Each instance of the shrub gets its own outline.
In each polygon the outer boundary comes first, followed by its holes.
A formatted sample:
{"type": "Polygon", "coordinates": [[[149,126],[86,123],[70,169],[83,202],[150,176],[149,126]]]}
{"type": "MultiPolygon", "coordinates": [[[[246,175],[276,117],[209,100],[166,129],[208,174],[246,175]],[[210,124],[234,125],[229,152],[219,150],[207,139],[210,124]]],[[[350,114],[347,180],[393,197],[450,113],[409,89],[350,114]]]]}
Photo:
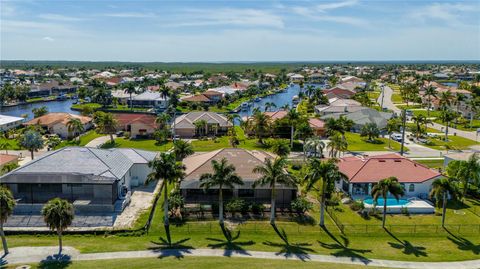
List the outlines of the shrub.
{"type": "Polygon", "coordinates": [[[294,170],[298,170],[297,171],[301,169],[302,169],[302,165],[300,164],[292,164],[291,168],[294,170]]]}
{"type": "Polygon", "coordinates": [[[258,215],[263,215],[264,209],[265,211],[265,206],[262,204],[253,203],[250,205],[250,209],[253,214],[258,215]]]}
{"type": "Polygon", "coordinates": [[[245,208],[246,204],[244,200],[238,199],[231,199],[225,206],[225,210],[230,213],[231,213],[232,217],[235,216],[235,213],[240,212],[245,208]]]}
{"type": "Polygon", "coordinates": [[[170,210],[170,214],[171,216],[175,216],[175,214],[178,209],[182,209],[184,206],[184,200],[183,196],[179,193],[178,192],[173,194],[168,197],[168,201],[170,210]]]}
{"type": "Polygon", "coordinates": [[[291,202],[291,209],[299,215],[304,215],[307,211],[312,209],[313,208],[313,204],[305,198],[303,197],[299,197],[297,198],[291,202]]]}
{"type": "Polygon", "coordinates": [[[359,211],[364,209],[364,205],[362,201],[357,200],[355,201],[349,205],[351,210],[355,211],[359,211]]]}
{"type": "Polygon", "coordinates": [[[330,198],[326,201],[326,204],[329,206],[336,206],[340,204],[342,198],[342,194],[337,192],[335,193],[333,193],[330,198]]]}
{"type": "Polygon", "coordinates": [[[401,209],[401,213],[406,216],[409,216],[409,212],[407,207],[402,207],[401,209]]]}

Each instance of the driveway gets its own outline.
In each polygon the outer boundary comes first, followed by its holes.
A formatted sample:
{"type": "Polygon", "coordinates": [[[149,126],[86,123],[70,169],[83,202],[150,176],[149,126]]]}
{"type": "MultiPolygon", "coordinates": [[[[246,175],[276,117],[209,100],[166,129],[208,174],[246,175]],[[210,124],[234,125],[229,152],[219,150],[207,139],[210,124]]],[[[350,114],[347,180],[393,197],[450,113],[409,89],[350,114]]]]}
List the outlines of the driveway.
{"type": "MultiPolygon", "coordinates": [[[[110,137],[108,134],[107,136],[103,136],[96,138],[92,140],[88,143],[84,146],[86,147],[100,148],[98,147],[100,147],[107,142],[110,141],[110,137]]],[[[116,137],[116,135],[113,135],[114,140],[116,137]]]]}

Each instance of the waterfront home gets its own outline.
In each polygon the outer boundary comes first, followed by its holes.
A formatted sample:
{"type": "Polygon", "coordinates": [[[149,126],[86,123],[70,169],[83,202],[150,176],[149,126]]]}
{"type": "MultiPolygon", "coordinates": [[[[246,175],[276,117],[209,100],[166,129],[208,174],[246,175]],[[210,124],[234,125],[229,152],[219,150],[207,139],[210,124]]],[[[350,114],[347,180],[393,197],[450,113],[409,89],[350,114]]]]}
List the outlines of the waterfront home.
{"type": "Polygon", "coordinates": [[[30,85],[30,90],[28,94],[27,94],[29,98],[41,97],[45,97],[53,95],[59,95],[71,93],[75,93],[77,90],[77,86],[74,85],[69,82],[63,83],[54,80],[52,81],[51,81],[39,84],[35,84],[31,86],[30,85]]]}
{"type": "Polygon", "coordinates": [[[329,103],[328,105],[324,104],[322,104],[315,106],[315,113],[322,116],[324,115],[336,113],[343,113],[354,112],[359,110],[363,108],[359,102],[351,99],[350,99],[331,98],[333,99],[329,99],[329,103]]]}
{"type": "MultiPolygon", "coordinates": [[[[328,118],[332,118],[337,119],[343,116],[353,121],[354,123],[352,130],[354,132],[360,132],[363,126],[369,123],[373,123],[377,125],[377,127],[381,130],[385,128],[387,124],[389,119],[393,118],[393,113],[389,112],[380,112],[374,109],[366,107],[356,107],[354,111],[349,111],[334,113],[327,114],[321,117],[321,119],[327,120],[328,118]]],[[[354,110],[349,108],[348,110],[354,110]]]]}
{"type": "Polygon", "coordinates": [[[83,126],[84,132],[92,128],[93,126],[93,119],[89,117],[71,114],[69,113],[56,112],[52,113],[49,113],[40,117],[33,119],[23,124],[26,126],[34,125],[38,125],[45,129],[48,133],[52,134],[56,134],[64,139],[76,136],[77,134],[70,133],[68,130],[67,123],[72,119],[79,119],[83,126]]]}
{"type": "MultiPolygon", "coordinates": [[[[195,204],[213,204],[218,202],[218,189],[215,188],[205,191],[201,188],[199,179],[202,174],[207,173],[213,173],[212,160],[220,161],[225,157],[229,164],[235,165],[237,175],[243,179],[244,185],[235,186],[234,190],[223,190],[224,199],[227,201],[233,198],[237,198],[256,203],[269,204],[271,200],[271,190],[268,185],[253,188],[252,184],[262,176],[252,171],[255,167],[264,163],[267,158],[276,158],[273,154],[262,151],[253,151],[237,148],[226,148],[210,152],[193,155],[184,159],[183,163],[186,167],[186,176],[182,181],[180,187],[182,195],[185,199],[186,203],[195,204]]],[[[296,198],[296,188],[293,186],[286,186],[282,184],[277,184],[277,206],[286,208],[290,207],[291,201],[296,198]]]]}
{"type": "Polygon", "coordinates": [[[303,82],[304,80],[304,76],[299,74],[291,74],[293,75],[289,76],[290,81],[296,83],[303,82]]]}
{"type": "Polygon", "coordinates": [[[21,125],[24,120],[25,119],[20,117],[16,117],[5,115],[0,115],[0,132],[3,132],[13,128],[15,128],[21,125]]]}
{"type": "Polygon", "coordinates": [[[67,147],[49,153],[24,165],[0,178],[0,184],[5,184],[12,192],[17,202],[16,211],[38,213],[44,204],[50,199],[58,197],[71,201],[76,210],[88,213],[121,211],[124,207],[130,192],[133,188],[144,184],[147,176],[151,171],[147,163],[155,158],[155,152],[132,149],[103,149],[80,147],[67,147]]]}
{"type": "Polygon", "coordinates": [[[172,128],[175,134],[183,138],[190,138],[196,136],[211,136],[223,135],[227,133],[228,129],[233,126],[231,122],[229,122],[225,116],[221,114],[212,112],[190,112],[183,115],[178,116],[175,120],[172,128]],[[202,122],[203,121],[207,124],[204,126],[199,126],[198,122],[202,122]]]}
{"type": "Polygon", "coordinates": [[[202,93],[196,95],[192,95],[181,98],[181,101],[195,103],[200,103],[213,104],[217,103],[222,100],[223,96],[226,95],[222,92],[219,92],[215,90],[211,89],[208,90],[202,93]]]}
{"type": "MultiPolygon", "coordinates": [[[[130,94],[125,91],[126,90],[120,89],[119,90],[115,90],[111,91],[112,95],[112,97],[116,98],[119,104],[126,105],[130,105],[130,94]]],[[[131,94],[133,100],[133,97],[137,96],[136,92],[131,94]]]]}
{"type": "Polygon", "coordinates": [[[333,88],[323,90],[323,92],[329,100],[330,99],[336,98],[339,99],[348,99],[352,98],[355,94],[355,93],[356,92],[336,86],[335,87],[331,87],[333,88]]]}
{"type": "Polygon", "coordinates": [[[354,156],[341,158],[337,164],[341,172],[345,174],[348,178],[340,182],[336,183],[336,187],[355,197],[364,197],[370,195],[371,191],[373,185],[381,180],[392,176],[397,178],[405,190],[405,196],[412,197],[427,198],[430,191],[432,182],[437,178],[441,177],[441,173],[436,170],[427,167],[414,161],[395,153],[373,156],[354,156]]]}
{"type": "Polygon", "coordinates": [[[165,87],[166,87],[173,90],[182,89],[186,86],[184,85],[186,84],[172,81],[168,81],[170,82],[165,83],[165,87]]]}
{"type": "Polygon", "coordinates": [[[162,108],[166,108],[168,103],[168,99],[163,96],[158,92],[146,91],[132,98],[132,102],[133,106],[138,107],[162,108]]]}
{"type": "Polygon", "coordinates": [[[155,131],[157,127],[155,122],[156,118],[155,115],[147,114],[141,114],[119,113],[112,114],[118,123],[116,128],[119,130],[125,131],[130,133],[130,137],[135,138],[147,137],[152,136],[155,131]]]}

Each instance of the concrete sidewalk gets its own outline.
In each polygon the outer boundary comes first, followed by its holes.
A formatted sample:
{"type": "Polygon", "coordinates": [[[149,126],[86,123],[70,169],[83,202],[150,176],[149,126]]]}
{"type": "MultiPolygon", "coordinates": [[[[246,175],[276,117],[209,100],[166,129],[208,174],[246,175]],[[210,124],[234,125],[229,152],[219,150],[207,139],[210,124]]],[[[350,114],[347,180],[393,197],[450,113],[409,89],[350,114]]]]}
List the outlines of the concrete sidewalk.
{"type": "MultiPolygon", "coordinates": [[[[103,136],[96,138],[92,140],[84,146],[86,147],[99,148],[105,143],[110,141],[110,135],[106,135],[108,136],[103,136]]],[[[116,137],[116,135],[113,135],[114,140],[116,137]]]]}
{"type": "Polygon", "coordinates": [[[282,260],[299,260],[309,262],[317,262],[384,267],[391,268],[418,268],[441,269],[448,268],[469,269],[480,268],[480,260],[452,262],[414,262],[372,259],[353,257],[340,257],[328,255],[306,254],[271,252],[239,250],[203,249],[170,249],[156,250],[134,251],[112,252],[80,254],[79,251],[71,247],[65,247],[62,256],[55,255],[59,252],[57,247],[18,247],[9,249],[12,252],[1,260],[0,264],[24,264],[58,260],[73,261],[118,259],[133,258],[146,258],[179,257],[191,256],[196,257],[224,257],[247,258],[269,259],[282,260]]]}

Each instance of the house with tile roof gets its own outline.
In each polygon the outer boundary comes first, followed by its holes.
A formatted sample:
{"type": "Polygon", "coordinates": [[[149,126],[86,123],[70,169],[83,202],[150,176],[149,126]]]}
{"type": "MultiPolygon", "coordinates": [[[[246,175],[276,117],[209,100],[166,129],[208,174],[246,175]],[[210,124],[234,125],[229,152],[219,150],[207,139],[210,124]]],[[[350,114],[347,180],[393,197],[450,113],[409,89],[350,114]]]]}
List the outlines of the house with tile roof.
{"type": "MultiPolygon", "coordinates": [[[[254,167],[263,164],[266,159],[275,158],[275,154],[254,150],[253,151],[237,148],[225,148],[214,151],[190,156],[185,158],[183,162],[186,167],[186,176],[182,181],[180,187],[181,192],[187,203],[196,204],[210,204],[218,202],[218,189],[212,189],[205,192],[200,186],[199,177],[205,173],[213,173],[212,160],[221,161],[224,157],[231,164],[236,167],[236,174],[242,178],[244,184],[236,186],[233,190],[224,190],[223,193],[225,201],[235,198],[241,199],[250,202],[265,204],[269,204],[271,200],[271,188],[267,185],[253,187],[253,183],[262,176],[253,172],[254,167]]],[[[276,188],[277,192],[276,204],[280,207],[289,207],[292,200],[296,198],[296,187],[277,184],[276,188]]]]}
{"type": "Polygon", "coordinates": [[[172,124],[173,133],[183,138],[190,138],[201,135],[207,136],[212,135],[212,136],[223,135],[227,133],[229,128],[233,127],[232,123],[228,121],[224,115],[218,113],[210,112],[191,112],[178,116],[175,120],[173,126],[172,124]],[[206,121],[206,126],[200,128],[196,123],[202,121],[206,121]]]}
{"type": "Polygon", "coordinates": [[[68,122],[72,119],[79,119],[83,125],[83,132],[87,131],[93,127],[93,119],[89,117],[72,114],[68,113],[59,112],[49,113],[40,117],[35,118],[23,124],[26,126],[33,125],[38,125],[45,129],[48,133],[52,134],[56,134],[62,138],[67,138],[78,135],[70,133],[67,126],[68,122]]]}
{"type": "Polygon", "coordinates": [[[130,133],[130,137],[137,138],[152,136],[158,126],[155,122],[156,118],[155,115],[149,114],[125,113],[116,113],[112,115],[118,121],[117,128],[118,130],[125,131],[130,133]]]}
{"type": "Polygon", "coordinates": [[[336,183],[337,188],[355,197],[362,197],[370,195],[372,186],[381,180],[392,176],[397,178],[405,190],[405,196],[410,197],[414,197],[427,198],[430,191],[432,182],[436,179],[442,176],[440,172],[397,154],[388,154],[373,156],[354,156],[341,158],[337,164],[340,171],[345,174],[348,178],[340,182],[336,183]]]}
{"type": "Polygon", "coordinates": [[[39,212],[44,203],[53,198],[59,197],[71,201],[77,211],[88,212],[109,212],[121,210],[124,206],[125,198],[133,188],[144,184],[147,176],[151,171],[147,163],[154,159],[158,153],[135,149],[102,149],[82,147],[67,147],[49,153],[18,168],[0,178],[0,184],[6,184],[12,192],[17,202],[16,211],[39,212]]]}

